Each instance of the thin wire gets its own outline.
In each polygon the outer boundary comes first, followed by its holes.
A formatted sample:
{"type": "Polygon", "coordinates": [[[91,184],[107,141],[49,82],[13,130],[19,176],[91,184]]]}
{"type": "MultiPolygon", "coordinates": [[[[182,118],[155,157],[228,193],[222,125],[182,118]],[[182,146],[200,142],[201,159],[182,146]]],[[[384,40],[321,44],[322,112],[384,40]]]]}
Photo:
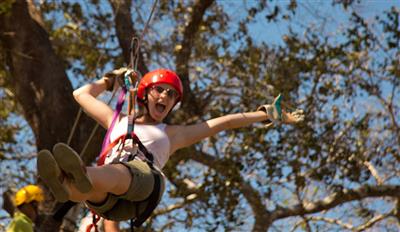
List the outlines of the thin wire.
{"type": "MultiPolygon", "coordinates": [[[[67,145],[70,145],[72,138],[76,130],[77,125],[83,111],[82,107],[81,106],[75,118],[73,126],[71,130],[67,141],[67,145]]],[[[95,66],[96,68],[99,64],[104,55],[102,52],[97,60],[95,66]]],[[[98,127],[98,124],[96,124],[96,125],[92,130],[91,134],[94,134],[98,127]]],[[[94,68],[90,74],[88,75],[91,76],[95,72],[95,68],[94,68]]],[[[107,104],[109,104],[115,95],[114,91],[112,97],[107,104]]],[[[110,33],[110,31],[109,31],[106,37],[107,38],[109,37],[110,33]]],[[[105,46],[106,42],[105,40],[103,43],[103,46],[105,46]]],[[[88,142],[87,143],[84,148],[86,151],[86,149],[88,142]]],[[[81,155],[82,157],[82,153],[81,151],[81,155]]],[[[91,138],[90,139],[91,141],[91,138]]]]}
{"type": "Polygon", "coordinates": [[[135,37],[132,37],[130,51],[131,51],[130,58],[130,64],[131,70],[132,68],[135,73],[136,77],[135,85],[134,86],[131,79],[129,80],[131,83],[129,92],[128,113],[128,129],[129,133],[133,132],[134,130],[134,123],[136,119],[136,112],[135,108],[136,104],[135,98],[136,98],[137,87],[141,77],[138,73],[137,69],[139,57],[141,42],[143,39],[145,34],[147,33],[148,27],[152,18],[153,14],[158,3],[158,0],[154,0],[152,7],[151,12],[146,22],[143,30],[140,36],[140,38],[135,37]]]}
{"type": "MultiPolygon", "coordinates": [[[[89,137],[82,150],[80,154],[81,154],[82,157],[85,154],[86,150],[88,147],[88,146],[93,138],[99,126],[99,123],[96,123],[95,127],[93,128],[89,137]]],[[[108,106],[114,98],[116,94],[116,91],[114,90],[111,97],[107,103],[108,106]]]]}
{"type": "MultiPolygon", "coordinates": [[[[139,39],[138,39],[135,37],[132,38],[132,42],[131,45],[133,45],[133,41],[137,40],[137,44],[136,49],[134,53],[135,57],[133,61],[132,59],[132,64],[134,70],[137,70],[138,58],[140,46],[145,34],[146,34],[148,29],[148,25],[149,25],[156,7],[158,3],[158,0],[155,0],[152,7],[151,12],[148,18],[143,30],[139,39]]],[[[132,56],[130,57],[132,58],[132,56]]]]}
{"type": "Polygon", "coordinates": [[[81,116],[82,112],[83,111],[81,107],[80,108],[75,119],[73,126],[71,130],[67,141],[67,145],[70,145],[72,138],[77,126],[79,120],[81,116]]]}

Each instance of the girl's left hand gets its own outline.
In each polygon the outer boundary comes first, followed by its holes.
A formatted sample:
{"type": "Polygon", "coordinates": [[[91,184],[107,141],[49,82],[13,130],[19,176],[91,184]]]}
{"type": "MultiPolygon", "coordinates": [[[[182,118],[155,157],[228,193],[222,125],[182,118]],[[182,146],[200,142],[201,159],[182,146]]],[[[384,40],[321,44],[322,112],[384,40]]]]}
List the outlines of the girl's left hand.
{"type": "Polygon", "coordinates": [[[277,123],[283,123],[290,124],[299,123],[303,121],[304,121],[304,114],[303,110],[296,109],[295,111],[291,112],[287,112],[281,107],[285,104],[281,101],[281,95],[278,95],[274,100],[272,104],[270,105],[263,105],[258,108],[258,110],[265,111],[268,116],[270,123],[267,123],[266,126],[268,128],[273,126],[274,122],[277,123]]]}

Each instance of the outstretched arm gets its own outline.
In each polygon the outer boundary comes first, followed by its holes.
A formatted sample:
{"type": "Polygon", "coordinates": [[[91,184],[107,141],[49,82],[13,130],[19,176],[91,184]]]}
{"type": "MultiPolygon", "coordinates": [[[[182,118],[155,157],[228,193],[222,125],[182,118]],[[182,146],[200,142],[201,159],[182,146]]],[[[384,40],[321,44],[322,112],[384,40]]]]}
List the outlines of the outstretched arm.
{"type": "MultiPolygon", "coordinates": [[[[214,135],[224,130],[233,129],[247,126],[253,123],[257,122],[261,122],[269,119],[266,112],[262,111],[255,111],[257,112],[252,112],[232,114],[212,119],[202,123],[192,125],[184,126],[169,126],[167,130],[168,135],[170,139],[171,145],[171,154],[177,150],[181,148],[189,146],[202,140],[206,138],[214,135]]],[[[284,123],[293,123],[297,122],[293,115],[289,113],[283,112],[284,123]]]]}

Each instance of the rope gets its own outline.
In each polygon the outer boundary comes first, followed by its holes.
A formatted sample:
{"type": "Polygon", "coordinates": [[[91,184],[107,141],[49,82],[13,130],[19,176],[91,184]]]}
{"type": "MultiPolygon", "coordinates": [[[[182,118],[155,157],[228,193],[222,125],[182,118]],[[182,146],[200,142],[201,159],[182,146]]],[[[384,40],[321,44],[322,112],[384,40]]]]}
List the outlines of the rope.
{"type": "MultiPolygon", "coordinates": [[[[81,156],[83,156],[85,153],[88,147],[88,146],[93,138],[99,126],[99,125],[97,122],[95,126],[93,129],[94,130],[92,130],[90,135],[81,152],[81,156]]],[[[111,105],[110,104],[114,98],[116,94],[116,93],[115,89],[112,93],[112,95],[110,99],[108,100],[107,105],[111,105]]],[[[82,111],[82,108],[81,109],[82,111]]]]}
{"type": "Polygon", "coordinates": [[[134,131],[134,123],[136,119],[136,110],[135,112],[136,100],[135,102],[136,97],[138,82],[140,81],[141,75],[137,75],[138,73],[137,68],[139,57],[141,42],[146,34],[151,20],[156,7],[158,3],[158,0],[154,0],[151,11],[149,16],[146,22],[143,30],[139,38],[133,36],[131,40],[130,55],[130,68],[135,72],[136,76],[135,84],[133,86],[133,80],[128,77],[130,76],[124,76],[130,83],[129,87],[128,108],[128,129],[127,134],[129,139],[130,134],[134,131]]]}
{"type": "Polygon", "coordinates": [[[76,117],[75,118],[73,126],[71,130],[67,141],[67,145],[70,145],[71,139],[72,141],[73,134],[74,134],[79,120],[81,116],[82,112],[83,111],[81,107],[80,108],[78,112],[76,117]]]}
{"type": "Polygon", "coordinates": [[[156,5],[158,4],[158,0],[155,0],[152,7],[151,12],[148,18],[143,30],[139,39],[133,37],[131,41],[131,50],[133,46],[135,40],[137,40],[137,44],[135,52],[134,51],[135,57],[133,57],[133,53],[131,53],[131,63],[130,65],[133,70],[137,70],[137,65],[139,58],[138,60],[139,50],[140,46],[145,34],[147,33],[148,27],[152,18],[153,14],[155,10],[156,5]]]}

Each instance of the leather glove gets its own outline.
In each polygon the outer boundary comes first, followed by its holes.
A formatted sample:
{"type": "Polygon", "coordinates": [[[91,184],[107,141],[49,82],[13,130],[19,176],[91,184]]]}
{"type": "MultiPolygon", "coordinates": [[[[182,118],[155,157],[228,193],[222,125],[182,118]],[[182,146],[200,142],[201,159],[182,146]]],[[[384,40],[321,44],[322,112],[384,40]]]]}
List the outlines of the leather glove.
{"type": "Polygon", "coordinates": [[[279,94],[274,100],[272,103],[273,104],[266,104],[259,107],[258,107],[257,111],[264,111],[267,115],[268,119],[266,121],[267,125],[272,124],[270,123],[282,121],[282,116],[281,99],[281,95],[279,94]]]}
{"type": "Polygon", "coordinates": [[[281,95],[278,95],[274,100],[272,104],[268,104],[260,106],[257,110],[266,112],[268,118],[265,122],[268,129],[270,127],[274,124],[285,123],[298,123],[304,121],[304,114],[303,110],[297,109],[293,112],[288,113],[283,110],[282,107],[281,95]]]}
{"type": "Polygon", "coordinates": [[[107,87],[106,88],[107,91],[113,91],[116,79],[120,86],[124,86],[124,77],[126,72],[131,70],[125,67],[121,67],[123,68],[116,69],[112,71],[108,72],[104,74],[103,78],[106,83],[107,87]]]}

